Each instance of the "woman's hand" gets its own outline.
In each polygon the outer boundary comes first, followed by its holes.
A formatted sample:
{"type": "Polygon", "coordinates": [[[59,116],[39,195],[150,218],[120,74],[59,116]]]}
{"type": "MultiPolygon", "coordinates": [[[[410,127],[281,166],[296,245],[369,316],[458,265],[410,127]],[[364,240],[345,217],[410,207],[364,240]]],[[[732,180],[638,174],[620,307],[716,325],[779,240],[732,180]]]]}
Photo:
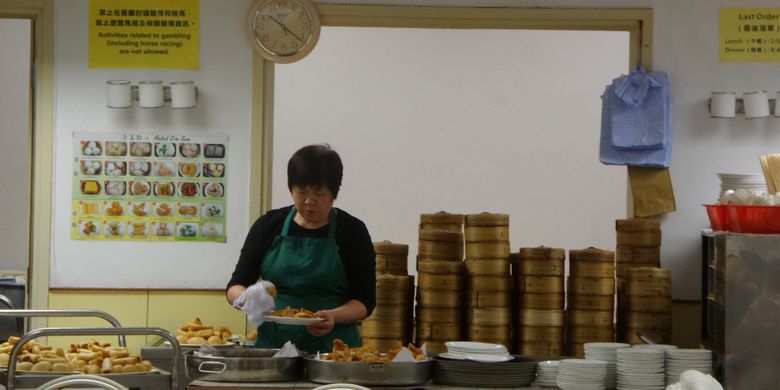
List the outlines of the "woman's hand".
{"type": "Polygon", "coordinates": [[[331,332],[335,324],[334,313],[330,310],[322,310],[314,313],[316,317],[323,318],[325,319],[307,326],[307,329],[310,334],[314,336],[322,336],[327,334],[331,332]]]}

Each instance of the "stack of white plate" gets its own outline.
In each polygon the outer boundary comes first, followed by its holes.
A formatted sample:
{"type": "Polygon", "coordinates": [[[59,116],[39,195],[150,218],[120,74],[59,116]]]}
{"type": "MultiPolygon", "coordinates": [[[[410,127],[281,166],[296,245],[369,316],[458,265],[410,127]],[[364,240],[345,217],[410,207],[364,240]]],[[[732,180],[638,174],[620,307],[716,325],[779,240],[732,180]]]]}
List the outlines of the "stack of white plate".
{"type": "Polygon", "coordinates": [[[464,341],[449,341],[444,344],[448,348],[448,352],[439,354],[440,357],[459,360],[470,360],[484,362],[505,362],[513,359],[506,347],[500,344],[496,344],[480,342],[464,341]]]}
{"type": "Polygon", "coordinates": [[[606,390],[605,383],[607,367],[607,362],[598,360],[580,359],[565,359],[560,361],[558,371],[557,384],[560,389],[567,390],[606,390]]]}
{"type": "Polygon", "coordinates": [[[688,370],[694,370],[699,371],[705,374],[712,374],[712,351],[704,349],[671,349],[666,351],[666,383],[670,384],[678,382],[682,373],[688,370]]]}
{"type": "Polygon", "coordinates": [[[766,194],[767,188],[765,178],[763,174],[740,174],[718,173],[717,174],[721,180],[720,188],[720,192],[717,199],[720,199],[726,190],[732,190],[743,189],[761,194],[766,194]]]}
{"type": "Polygon", "coordinates": [[[623,348],[630,348],[631,344],[608,342],[593,342],[584,344],[585,359],[599,360],[607,362],[607,370],[605,382],[606,389],[615,389],[617,385],[617,350],[623,348]]]}
{"type": "Polygon", "coordinates": [[[553,388],[557,388],[557,379],[559,368],[559,361],[555,360],[550,360],[546,361],[541,361],[537,363],[535,383],[543,387],[553,388]]]}
{"type": "Polygon", "coordinates": [[[625,348],[617,350],[617,390],[665,390],[665,351],[661,349],[645,348],[625,348]]]}

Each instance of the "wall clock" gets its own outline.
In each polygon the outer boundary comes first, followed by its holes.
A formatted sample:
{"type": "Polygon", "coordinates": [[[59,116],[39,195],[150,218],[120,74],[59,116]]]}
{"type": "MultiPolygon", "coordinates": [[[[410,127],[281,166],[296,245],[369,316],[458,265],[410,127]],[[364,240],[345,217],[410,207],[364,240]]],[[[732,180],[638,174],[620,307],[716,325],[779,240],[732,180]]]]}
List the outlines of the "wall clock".
{"type": "Polygon", "coordinates": [[[303,58],[312,51],[318,40],[321,26],[319,15],[316,5],[310,0],[256,0],[250,9],[248,16],[248,33],[254,49],[258,54],[271,61],[278,63],[289,63],[297,61],[303,58]]]}

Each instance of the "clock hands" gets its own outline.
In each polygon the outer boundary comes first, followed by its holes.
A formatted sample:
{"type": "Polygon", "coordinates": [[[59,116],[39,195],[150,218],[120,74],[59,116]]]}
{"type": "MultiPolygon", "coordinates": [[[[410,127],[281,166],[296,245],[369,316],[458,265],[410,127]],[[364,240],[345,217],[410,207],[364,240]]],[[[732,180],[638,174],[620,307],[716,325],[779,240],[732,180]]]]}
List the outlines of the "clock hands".
{"type": "Polygon", "coordinates": [[[287,28],[285,24],[284,24],[279,20],[273,17],[274,16],[269,16],[269,18],[280,26],[285,34],[289,34],[302,43],[304,43],[304,40],[295,34],[287,28]]]}

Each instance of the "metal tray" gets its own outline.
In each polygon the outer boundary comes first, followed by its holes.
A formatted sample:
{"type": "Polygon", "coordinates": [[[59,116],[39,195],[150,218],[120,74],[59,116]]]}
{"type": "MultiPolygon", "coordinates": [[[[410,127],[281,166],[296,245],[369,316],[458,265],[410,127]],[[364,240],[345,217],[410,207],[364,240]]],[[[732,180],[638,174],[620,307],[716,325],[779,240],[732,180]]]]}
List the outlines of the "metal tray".
{"type": "Polygon", "coordinates": [[[290,381],[304,379],[304,364],[302,356],[297,357],[277,358],[272,357],[279,349],[239,348],[219,350],[221,357],[200,357],[195,355],[195,351],[189,351],[184,354],[186,371],[188,377],[195,380],[222,382],[269,382],[290,381]]]}
{"type": "Polygon", "coordinates": [[[428,381],[431,375],[433,360],[413,362],[389,362],[381,363],[359,362],[347,362],[319,360],[314,357],[306,357],[307,372],[309,380],[316,383],[349,383],[362,385],[379,386],[387,385],[392,386],[406,386],[422,384],[428,381]]]}

